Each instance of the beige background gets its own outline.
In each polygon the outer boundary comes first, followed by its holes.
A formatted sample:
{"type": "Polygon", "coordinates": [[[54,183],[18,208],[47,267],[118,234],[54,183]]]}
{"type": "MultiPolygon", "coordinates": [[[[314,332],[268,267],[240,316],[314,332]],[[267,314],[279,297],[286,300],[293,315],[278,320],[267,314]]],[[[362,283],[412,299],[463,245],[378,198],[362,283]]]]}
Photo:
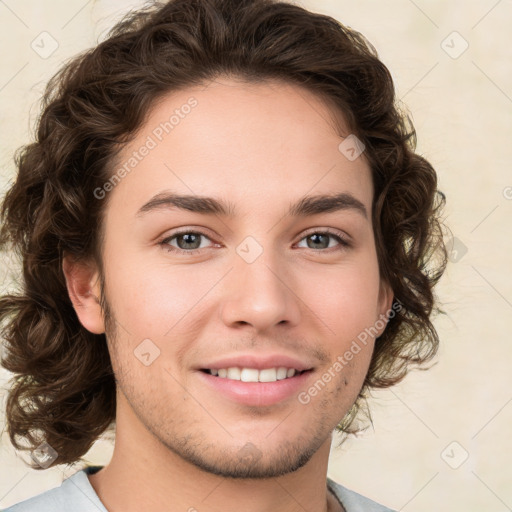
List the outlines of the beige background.
{"type": "MultiPolygon", "coordinates": [[[[512,510],[511,431],[512,412],[511,359],[512,296],[510,219],[512,214],[512,76],[512,42],[509,37],[512,18],[512,1],[372,0],[305,0],[297,3],[315,11],[329,14],[366,35],[376,47],[395,78],[398,94],[411,111],[418,133],[419,151],[433,163],[440,177],[440,188],[447,194],[447,220],[458,242],[439,292],[448,315],[435,320],[442,342],[437,365],[428,372],[414,372],[398,387],[376,394],[372,403],[374,428],[332,453],[329,475],[343,484],[399,511],[475,511],[496,512],[512,510]]],[[[37,101],[48,78],[60,67],[61,63],[78,52],[93,45],[124,9],[142,2],[114,0],[56,0],[50,1],[0,0],[0,33],[1,47],[0,103],[1,113],[0,191],[4,192],[13,175],[12,151],[29,139],[30,127],[38,113],[37,101]],[[30,45],[45,30],[59,43],[53,55],[43,59],[30,45]]],[[[0,448],[0,509],[61,483],[63,476],[75,470],[59,468],[43,471],[29,470],[3,433],[0,448]]],[[[111,444],[100,440],[89,453],[91,463],[106,464],[111,456],[111,444]]],[[[0,274],[4,289],[8,284],[5,263],[0,274]]],[[[2,370],[0,381],[5,390],[9,374],[2,370]]]]}

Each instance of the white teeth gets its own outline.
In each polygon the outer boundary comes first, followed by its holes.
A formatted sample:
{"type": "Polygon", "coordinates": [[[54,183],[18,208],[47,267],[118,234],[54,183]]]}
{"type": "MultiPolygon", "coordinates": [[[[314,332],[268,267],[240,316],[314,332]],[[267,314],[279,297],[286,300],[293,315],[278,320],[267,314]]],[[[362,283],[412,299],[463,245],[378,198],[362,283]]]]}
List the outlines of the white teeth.
{"type": "Polygon", "coordinates": [[[262,382],[275,382],[277,379],[277,372],[275,368],[268,368],[270,369],[266,369],[260,370],[259,375],[259,381],[262,382]]]}
{"type": "Polygon", "coordinates": [[[277,380],[282,380],[286,378],[287,376],[287,368],[285,367],[280,367],[277,369],[276,376],[277,380]]]}
{"type": "Polygon", "coordinates": [[[244,382],[258,382],[259,371],[257,369],[243,368],[241,371],[240,380],[244,382]]]}
{"type": "Polygon", "coordinates": [[[278,367],[264,369],[260,370],[251,368],[228,367],[230,368],[214,369],[209,370],[211,375],[217,376],[221,378],[227,378],[233,380],[237,380],[245,382],[274,382],[295,376],[297,372],[294,368],[278,367]]]}
{"type": "Polygon", "coordinates": [[[240,380],[241,376],[241,372],[239,368],[237,367],[231,367],[227,369],[227,378],[229,379],[236,380],[240,380]]]}

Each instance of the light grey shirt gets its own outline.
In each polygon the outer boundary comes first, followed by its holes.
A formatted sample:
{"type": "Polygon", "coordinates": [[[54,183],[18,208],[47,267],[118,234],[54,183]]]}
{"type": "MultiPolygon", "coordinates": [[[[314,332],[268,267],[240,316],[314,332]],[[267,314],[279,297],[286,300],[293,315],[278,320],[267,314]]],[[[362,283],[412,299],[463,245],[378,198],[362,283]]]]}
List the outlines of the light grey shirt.
{"type": "MultiPolygon", "coordinates": [[[[108,512],[91,485],[87,476],[99,470],[102,466],[89,466],[64,480],[60,486],[46,491],[10,507],[3,512],[108,512]]],[[[328,478],[326,483],[343,505],[347,512],[395,512],[359,494],[344,487],[328,478]]]]}

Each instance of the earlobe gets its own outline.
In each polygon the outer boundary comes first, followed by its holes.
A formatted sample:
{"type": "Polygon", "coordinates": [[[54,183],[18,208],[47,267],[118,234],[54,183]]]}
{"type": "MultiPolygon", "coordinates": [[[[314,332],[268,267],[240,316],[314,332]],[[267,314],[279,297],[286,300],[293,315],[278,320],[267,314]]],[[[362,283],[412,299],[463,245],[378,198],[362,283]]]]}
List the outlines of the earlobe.
{"type": "Polygon", "coordinates": [[[62,269],[65,277],[68,294],[80,322],[87,330],[95,334],[103,334],[105,330],[103,315],[100,303],[100,298],[99,273],[95,265],[75,258],[68,254],[64,254],[62,264],[62,269]]]}
{"type": "MultiPolygon", "coordinates": [[[[394,294],[390,284],[382,280],[379,293],[379,305],[378,318],[384,320],[385,324],[383,328],[379,330],[377,337],[381,336],[385,329],[387,325],[387,321],[392,311],[392,306],[394,298],[394,294]]],[[[383,322],[379,322],[380,324],[383,322]]]]}

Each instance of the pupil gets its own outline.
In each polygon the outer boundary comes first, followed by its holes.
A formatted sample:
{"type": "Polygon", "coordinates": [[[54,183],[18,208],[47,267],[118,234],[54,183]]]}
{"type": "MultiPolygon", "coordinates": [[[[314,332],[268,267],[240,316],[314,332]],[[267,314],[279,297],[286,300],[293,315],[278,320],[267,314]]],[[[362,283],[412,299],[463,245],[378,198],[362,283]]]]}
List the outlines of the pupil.
{"type": "Polygon", "coordinates": [[[185,241],[186,248],[198,248],[197,242],[199,239],[199,237],[197,235],[193,234],[183,234],[185,235],[181,235],[180,238],[185,241]],[[190,244],[194,245],[194,241],[192,241],[192,242],[188,239],[196,237],[195,243],[196,242],[195,247],[189,247],[190,244]]]}
{"type": "MultiPolygon", "coordinates": [[[[322,234],[314,234],[309,237],[311,240],[316,239],[320,238],[318,237],[322,237],[324,238],[324,242],[327,238],[328,237],[322,234]]],[[[314,245],[320,243],[321,247],[324,248],[328,246],[328,242],[327,245],[325,243],[322,244],[321,242],[313,241],[313,243],[314,245]]],[[[319,248],[317,247],[312,247],[315,248],[319,248]]]]}

